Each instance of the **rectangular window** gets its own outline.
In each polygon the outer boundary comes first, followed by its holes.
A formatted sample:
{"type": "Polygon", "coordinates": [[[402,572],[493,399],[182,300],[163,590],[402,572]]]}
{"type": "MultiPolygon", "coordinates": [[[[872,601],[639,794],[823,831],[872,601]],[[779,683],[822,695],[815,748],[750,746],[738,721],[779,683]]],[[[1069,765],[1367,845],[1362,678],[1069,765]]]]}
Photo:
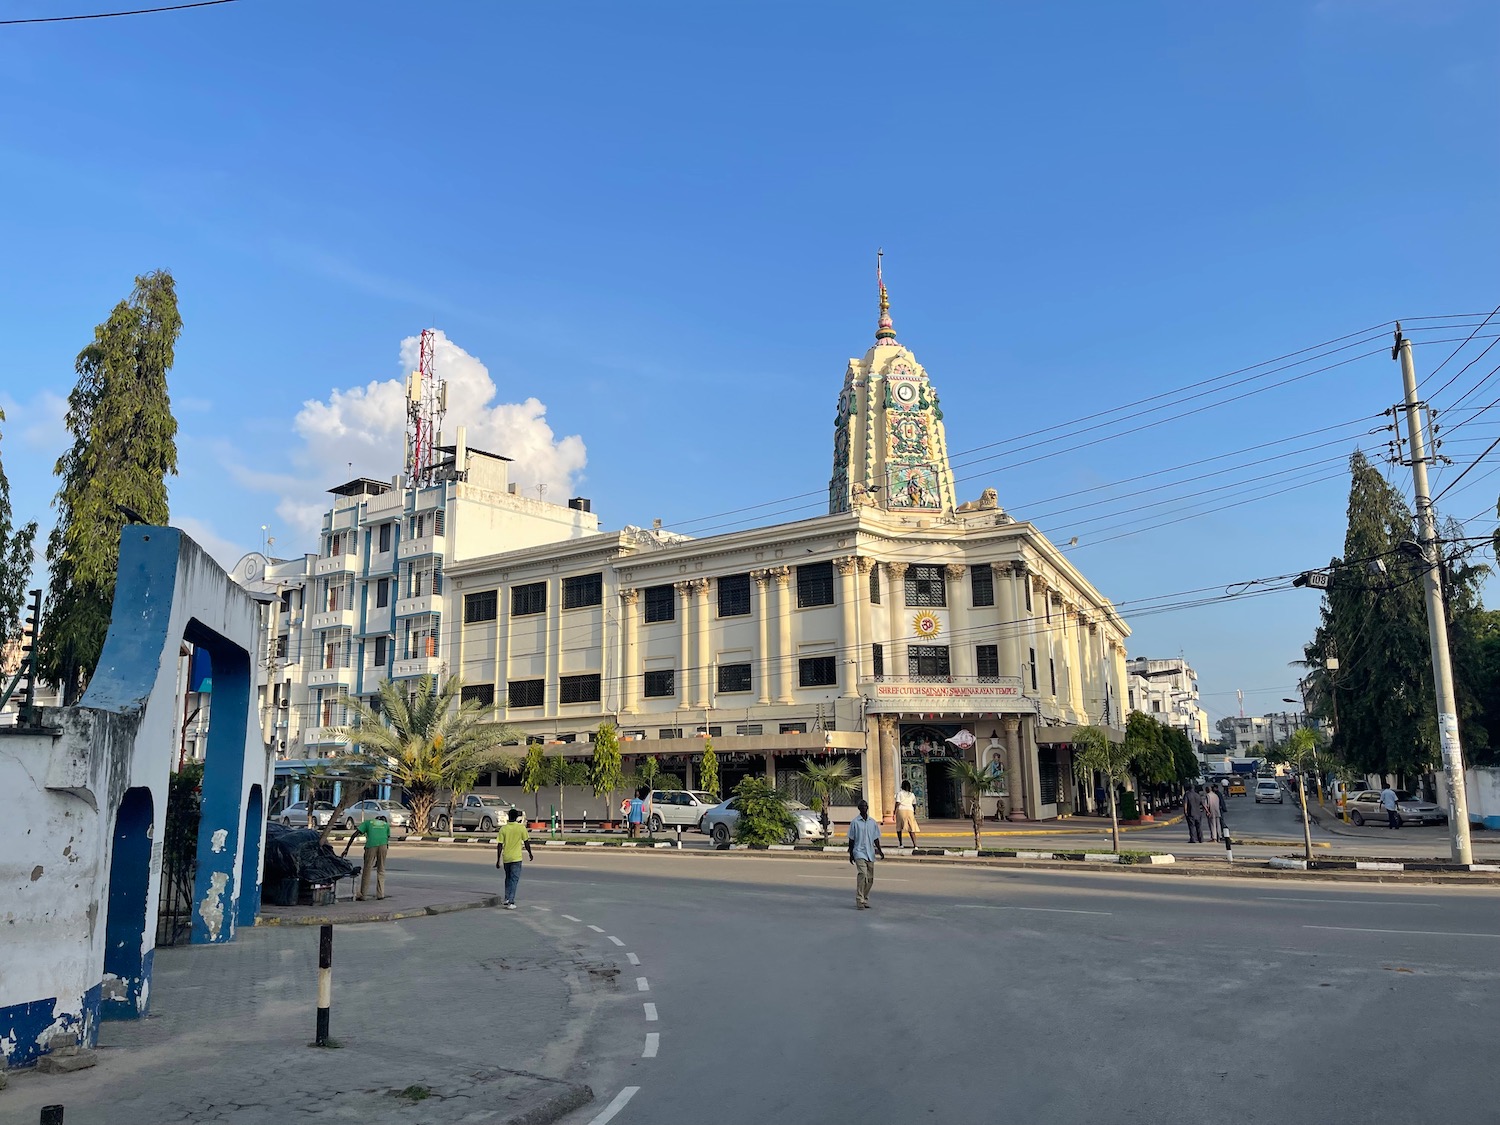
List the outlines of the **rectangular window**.
{"type": "Polygon", "coordinates": [[[872,644],[872,653],[873,675],[878,678],[884,676],[884,657],[882,644],[872,644]]]}
{"type": "Polygon", "coordinates": [[[569,609],[602,605],[602,573],[594,573],[586,575],[568,577],[563,579],[563,609],[569,609]]]}
{"type": "Polygon", "coordinates": [[[537,582],[513,587],[511,616],[520,616],[540,614],[546,611],[546,582],[537,582]]]}
{"type": "Polygon", "coordinates": [[[487,708],[491,707],[494,702],[494,684],[474,684],[463,686],[461,690],[461,703],[476,702],[487,708]]]}
{"type": "Polygon", "coordinates": [[[805,722],[796,722],[794,723],[783,723],[779,725],[779,734],[807,734],[807,726],[805,722]]]}
{"type": "Polygon", "coordinates": [[[508,704],[511,708],[542,707],[544,702],[544,680],[509,681],[508,686],[508,704]]]}
{"type": "Polygon", "coordinates": [[[384,636],[377,636],[374,640],[374,650],[373,665],[378,668],[385,667],[387,662],[388,650],[388,638],[384,636]]]}
{"type": "Polygon", "coordinates": [[[726,617],[748,615],[751,611],[750,576],[745,574],[720,577],[717,581],[718,611],[720,617],[726,617]]]}
{"type": "Polygon", "coordinates": [[[926,564],[913,564],[908,567],[905,578],[905,604],[910,607],[942,607],[946,605],[945,577],[942,566],[926,564]]]}
{"type": "Polygon", "coordinates": [[[376,608],[385,608],[389,605],[390,589],[390,579],[386,578],[380,578],[376,584],[376,608]]]}
{"type": "Polygon", "coordinates": [[[466,594],[464,598],[464,622],[468,624],[495,621],[498,613],[498,591],[490,590],[466,594]]]}
{"type": "Polygon", "coordinates": [[[288,655],[289,635],[283,634],[277,637],[276,646],[276,656],[279,658],[284,658],[288,655]]]}
{"type": "Polygon", "coordinates": [[[660,670],[648,671],[644,673],[643,695],[648,698],[675,697],[675,670],[671,669],[660,670]]]}
{"type": "Polygon", "coordinates": [[[599,702],[601,697],[601,676],[597,674],[579,674],[581,675],[561,676],[560,681],[560,703],[571,704],[591,702],[599,702]]]}
{"type": "Polygon", "coordinates": [[[834,604],[834,576],[832,562],[824,562],[797,566],[797,596],[799,609],[834,604]]]}
{"type": "Polygon", "coordinates": [[[1025,607],[1029,614],[1033,609],[1032,590],[1029,576],[1023,574],[1022,579],[1025,592],[1025,607]]]}
{"type": "Polygon", "coordinates": [[[1030,660],[1030,674],[1031,688],[1034,692],[1038,686],[1037,673],[1037,661],[1035,648],[1029,648],[1030,660]]]}
{"type": "Polygon", "coordinates": [[[646,623],[675,621],[675,592],[672,586],[668,584],[644,588],[644,619],[646,623]]]}
{"type": "Polygon", "coordinates": [[[977,673],[981,681],[999,679],[998,645],[978,645],[976,649],[976,657],[977,673]]]}
{"type": "Polygon", "coordinates": [[[280,595],[281,613],[290,613],[292,606],[292,597],[293,591],[289,590],[283,590],[280,595]]]}
{"type": "Polygon", "coordinates": [[[725,693],[748,692],[752,690],[752,680],[751,663],[721,664],[718,669],[718,692],[725,693]]]}
{"type": "Polygon", "coordinates": [[[908,672],[911,677],[926,678],[936,677],[943,678],[950,676],[949,646],[908,645],[908,672]]]}
{"type": "Polygon", "coordinates": [[[392,541],[392,523],[388,522],[379,525],[378,530],[378,549],[379,553],[385,553],[391,551],[392,541]]]}
{"type": "Polygon", "coordinates": [[[677,739],[682,737],[682,733],[681,728],[664,728],[658,730],[658,738],[663,740],[668,739],[677,739]]]}
{"type": "Polygon", "coordinates": [[[994,596],[993,569],[988,563],[972,567],[971,574],[972,604],[976,607],[994,606],[995,602],[994,596]]]}
{"type": "Polygon", "coordinates": [[[799,686],[804,688],[837,685],[837,678],[835,656],[806,657],[799,660],[799,686]]]}
{"type": "Polygon", "coordinates": [[[736,735],[747,736],[757,736],[763,734],[763,725],[759,723],[752,724],[740,724],[736,726],[735,731],[736,735]]]}
{"type": "Polygon", "coordinates": [[[869,575],[869,601],[873,604],[881,604],[881,584],[878,564],[872,564],[869,575]]]}
{"type": "Polygon", "coordinates": [[[1055,664],[1055,660],[1049,657],[1049,667],[1050,691],[1051,695],[1056,696],[1057,692],[1057,684],[1055,664]]]}

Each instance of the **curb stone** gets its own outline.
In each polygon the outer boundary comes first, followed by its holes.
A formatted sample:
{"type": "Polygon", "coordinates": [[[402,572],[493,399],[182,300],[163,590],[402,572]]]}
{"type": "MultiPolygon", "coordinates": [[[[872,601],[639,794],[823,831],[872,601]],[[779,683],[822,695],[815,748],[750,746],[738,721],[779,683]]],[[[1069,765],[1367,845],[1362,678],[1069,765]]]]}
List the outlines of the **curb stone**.
{"type": "Polygon", "coordinates": [[[259,915],[254,924],[259,927],[286,926],[338,925],[401,920],[452,913],[466,910],[499,906],[503,901],[503,895],[493,895],[467,902],[436,904],[397,910],[362,912],[358,914],[340,917],[322,915],[291,917],[259,915]]]}

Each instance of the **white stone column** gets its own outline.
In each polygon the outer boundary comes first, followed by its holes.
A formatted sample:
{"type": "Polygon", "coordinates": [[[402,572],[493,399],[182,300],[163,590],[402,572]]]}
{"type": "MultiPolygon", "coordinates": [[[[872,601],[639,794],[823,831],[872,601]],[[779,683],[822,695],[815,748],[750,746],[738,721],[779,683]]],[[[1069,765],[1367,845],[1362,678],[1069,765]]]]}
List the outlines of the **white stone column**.
{"type": "MultiPolygon", "coordinates": [[[[495,663],[497,715],[502,721],[507,713],[508,703],[508,661],[512,616],[509,610],[509,590],[502,586],[497,592],[497,607],[495,663]]],[[[389,660],[394,660],[399,636],[393,636],[390,645],[389,660]]],[[[389,662],[385,671],[388,676],[390,669],[389,662]]]]}
{"type": "Polygon", "coordinates": [[[620,673],[621,678],[619,694],[622,714],[635,714],[641,671],[641,664],[637,651],[637,634],[639,618],[639,589],[622,589],[620,593],[623,628],[623,651],[620,673]]]}
{"type": "Polygon", "coordinates": [[[841,618],[841,636],[837,650],[837,671],[842,687],[841,698],[855,699],[859,697],[860,662],[859,651],[861,647],[857,639],[857,617],[858,613],[857,592],[858,559],[853,556],[840,556],[833,561],[839,579],[839,595],[841,618]]]}
{"type": "Polygon", "coordinates": [[[1007,795],[1007,818],[1013,820],[1025,817],[1023,794],[1024,790],[1024,774],[1022,769],[1019,732],[1020,720],[1015,716],[1004,716],[1001,722],[1006,749],[1007,795]]]}
{"type": "Polygon", "coordinates": [[[999,631],[999,649],[1002,675],[1022,678],[1023,691],[1026,684],[1023,666],[1023,655],[1020,651],[1020,618],[1017,580],[1012,563],[998,564],[996,568],[1001,572],[1001,609],[1003,616],[999,631]]]}
{"type": "Polygon", "coordinates": [[[908,679],[907,642],[909,626],[905,604],[904,578],[909,564],[902,562],[885,562],[884,567],[889,579],[885,596],[887,627],[889,642],[885,660],[886,670],[885,674],[888,679],[904,680],[908,679]]]}
{"type": "Polygon", "coordinates": [[[561,608],[560,581],[555,584],[549,580],[546,585],[547,607],[545,680],[544,685],[544,714],[552,719],[559,716],[560,698],[561,608]]]}
{"type": "Polygon", "coordinates": [[[676,701],[674,708],[679,709],[691,709],[696,705],[691,696],[695,680],[692,674],[693,663],[692,642],[695,636],[690,622],[691,592],[687,581],[672,584],[676,601],[676,625],[678,633],[678,660],[674,680],[676,701]]]}
{"type": "Polygon", "coordinates": [[[774,659],[770,649],[770,619],[775,610],[767,591],[772,577],[769,571],[761,569],[751,572],[755,602],[754,607],[758,628],[758,648],[755,661],[757,701],[763,706],[771,702],[772,681],[775,667],[774,659]]]}
{"type": "Polygon", "coordinates": [[[710,706],[713,695],[711,680],[713,672],[713,657],[711,639],[712,612],[709,597],[710,583],[708,579],[698,579],[690,583],[694,597],[697,633],[697,672],[695,677],[698,687],[698,707],[706,709],[710,706]]]}
{"type": "Polygon", "coordinates": [[[969,628],[970,591],[965,589],[963,580],[967,569],[964,564],[946,564],[945,569],[945,588],[950,626],[950,669],[952,677],[960,683],[973,683],[977,675],[975,648],[976,637],[971,634],[969,628]]]}
{"type": "Polygon", "coordinates": [[[769,568],[776,587],[777,661],[776,666],[778,687],[776,697],[777,703],[788,704],[794,702],[793,689],[796,671],[796,659],[792,650],[791,627],[795,593],[791,586],[791,569],[785,566],[769,568]]]}
{"type": "Polygon", "coordinates": [[[869,682],[873,677],[872,644],[878,642],[871,632],[872,616],[869,598],[869,574],[878,563],[866,557],[860,557],[857,564],[858,568],[856,580],[857,614],[857,652],[856,667],[859,682],[869,682]]]}
{"type": "Polygon", "coordinates": [[[881,772],[880,799],[878,808],[872,808],[872,813],[880,817],[882,823],[894,823],[894,804],[900,769],[899,729],[898,716],[894,715],[879,715],[881,772]]]}

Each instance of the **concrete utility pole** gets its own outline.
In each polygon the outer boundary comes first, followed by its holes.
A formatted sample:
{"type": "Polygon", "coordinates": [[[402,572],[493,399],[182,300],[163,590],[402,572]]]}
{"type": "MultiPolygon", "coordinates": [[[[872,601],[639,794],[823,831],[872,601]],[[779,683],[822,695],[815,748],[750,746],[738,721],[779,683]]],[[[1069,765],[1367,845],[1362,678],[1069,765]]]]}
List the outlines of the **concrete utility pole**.
{"type": "Polygon", "coordinates": [[[1440,558],[1436,522],[1428,483],[1427,466],[1411,343],[1403,337],[1398,321],[1391,358],[1400,360],[1404,387],[1404,402],[1411,452],[1420,545],[1424,569],[1424,582],[1431,654],[1436,693],[1438,726],[1447,788],[1451,859],[1456,863],[1469,865],[1472,859],[1464,769],[1453,682],[1443,594],[1439,572],[1440,558]]]}

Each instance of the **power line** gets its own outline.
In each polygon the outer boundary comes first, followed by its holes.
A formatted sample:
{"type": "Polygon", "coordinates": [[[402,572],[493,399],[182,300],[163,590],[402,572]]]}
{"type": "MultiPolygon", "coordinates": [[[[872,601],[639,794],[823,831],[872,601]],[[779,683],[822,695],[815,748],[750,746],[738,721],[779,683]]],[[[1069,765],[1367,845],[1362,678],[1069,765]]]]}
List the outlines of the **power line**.
{"type": "MultiPolygon", "coordinates": [[[[1425,383],[1435,377],[1479,332],[1495,316],[1500,313],[1500,304],[1484,318],[1480,324],[1476,326],[1467,338],[1462,342],[1439,364],[1421,381],[1425,383]]],[[[1426,397],[1430,399],[1440,394],[1467,369],[1468,364],[1439,388],[1426,397]]]]}
{"type": "Polygon", "coordinates": [[[0,26],[55,23],[112,18],[150,14],[200,8],[236,2],[238,0],[197,0],[193,2],[143,9],[49,17],[40,17],[0,20],[0,26]]]}
{"type": "Polygon", "coordinates": [[[1432,497],[1431,503],[1435,505],[1441,498],[1458,485],[1468,474],[1475,467],[1492,451],[1500,444],[1500,437],[1496,439],[1466,467],[1460,475],[1442,489],[1436,496],[1432,497]]]}

